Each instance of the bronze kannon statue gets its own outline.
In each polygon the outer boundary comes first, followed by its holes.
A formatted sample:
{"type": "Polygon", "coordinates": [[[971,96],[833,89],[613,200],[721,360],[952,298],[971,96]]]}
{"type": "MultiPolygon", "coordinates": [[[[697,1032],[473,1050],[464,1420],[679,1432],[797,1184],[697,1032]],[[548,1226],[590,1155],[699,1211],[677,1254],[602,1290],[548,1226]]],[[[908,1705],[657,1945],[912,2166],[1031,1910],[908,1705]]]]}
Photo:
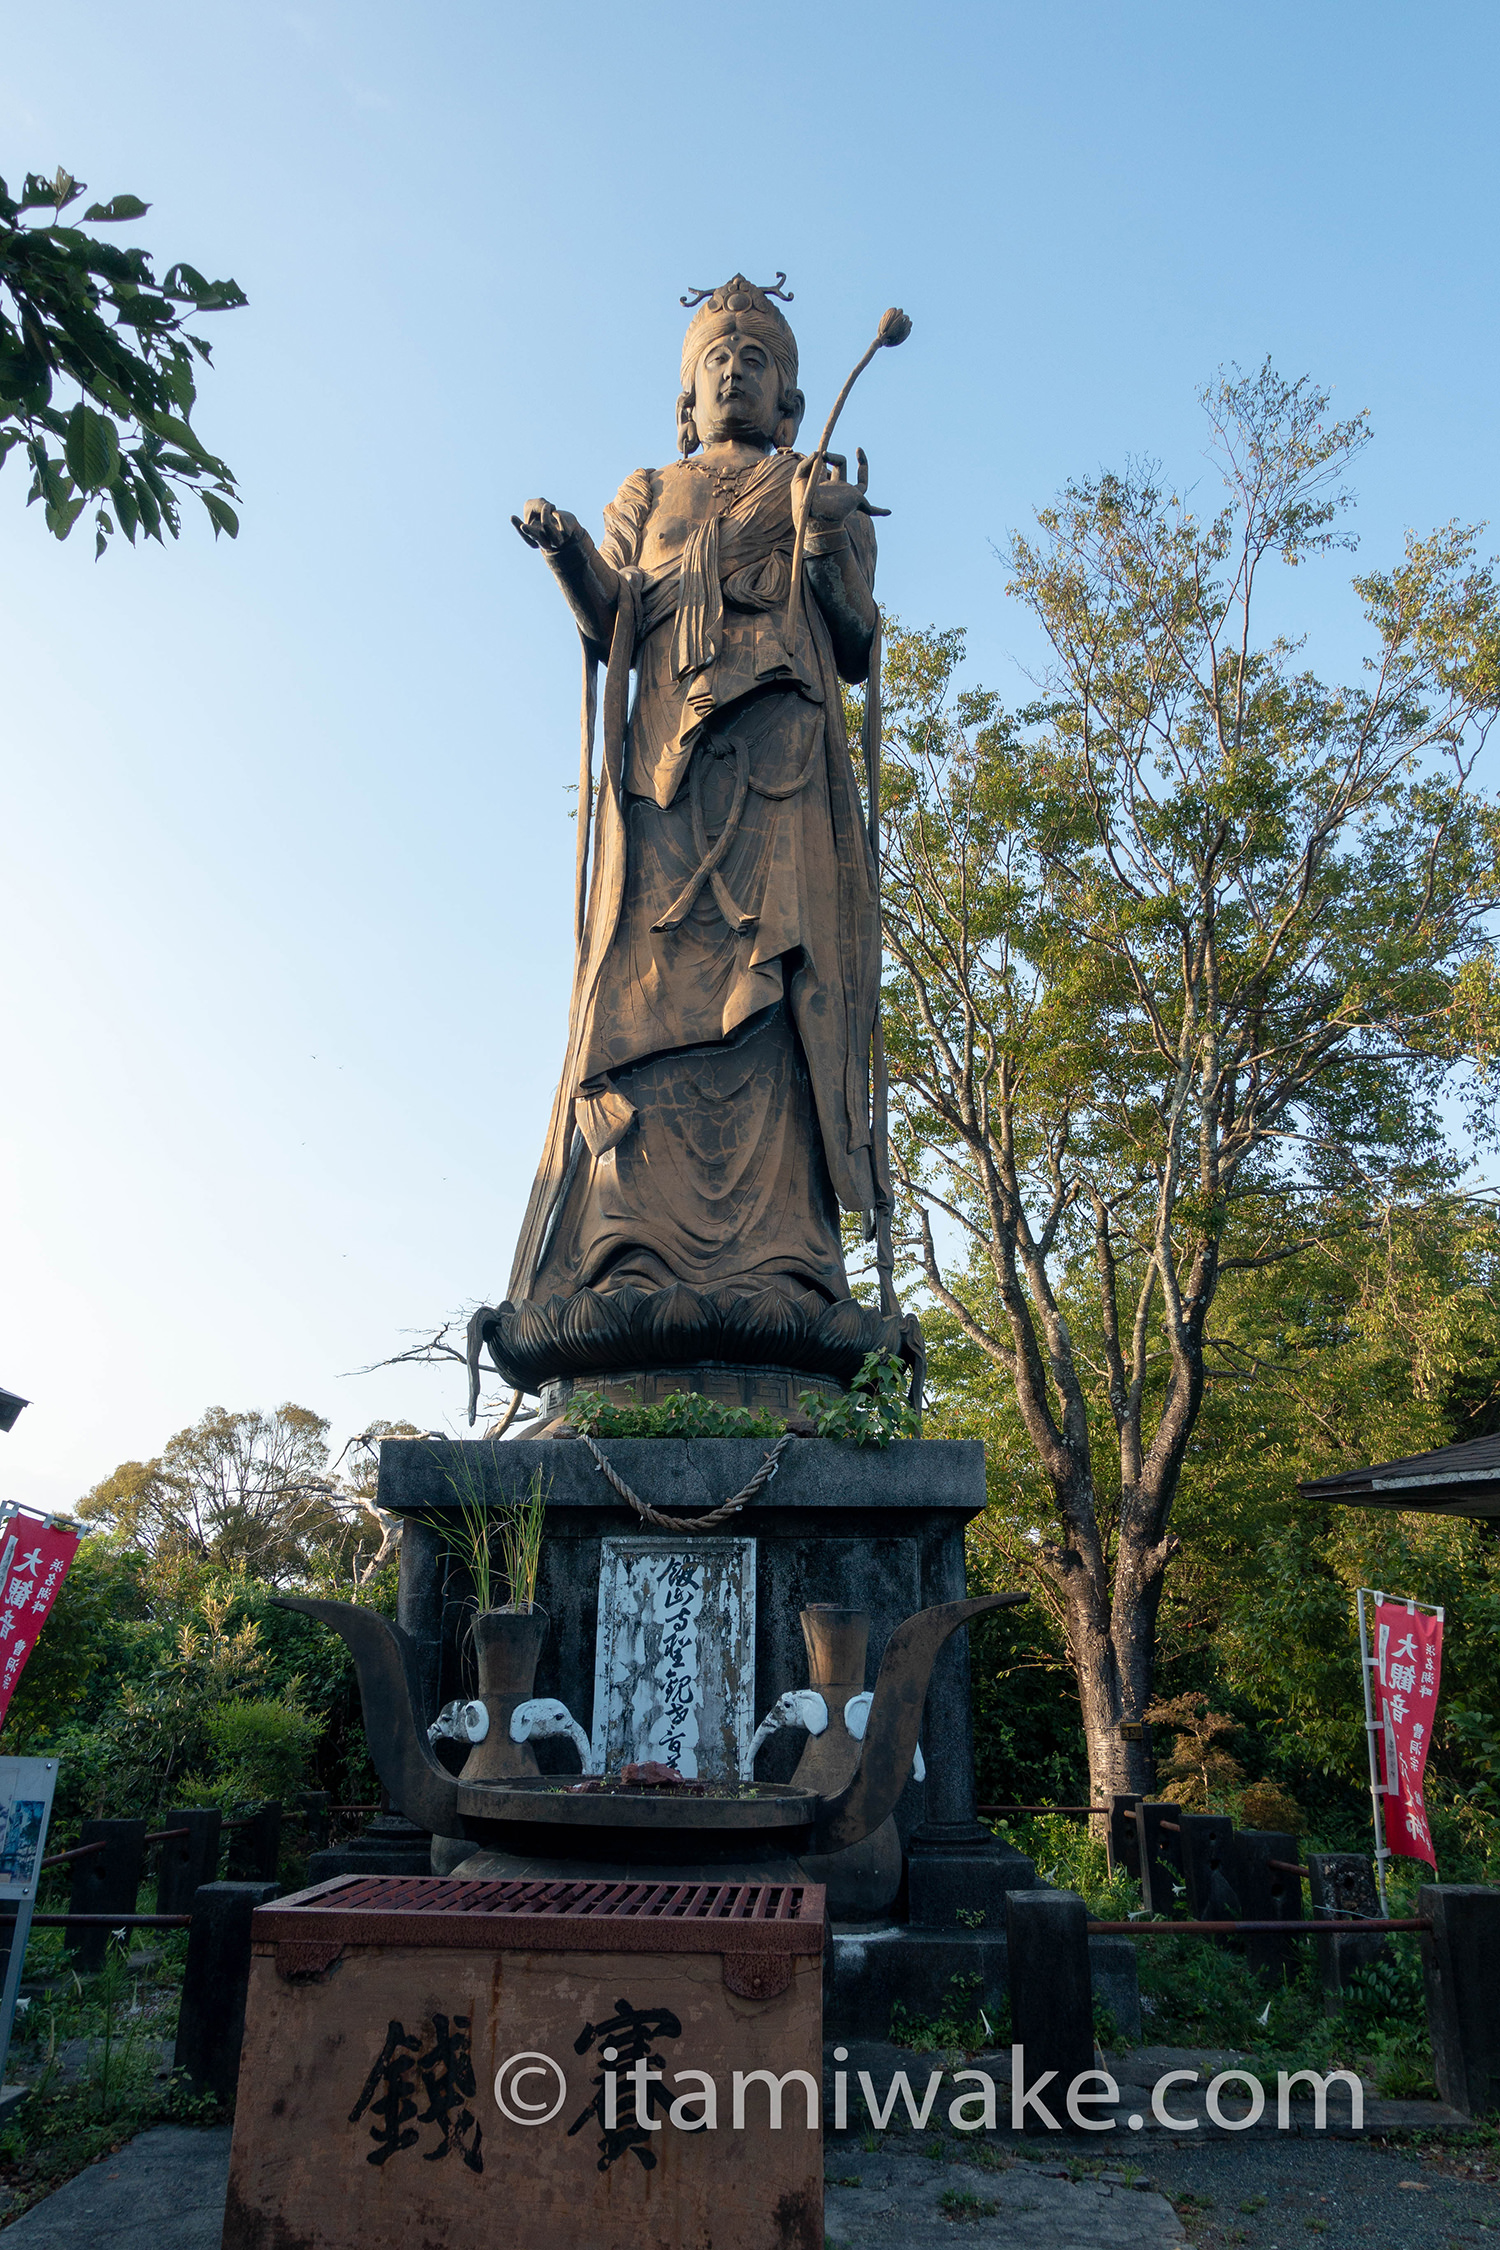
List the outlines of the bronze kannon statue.
{"type": "Polygon", "coordinates": [[[700,1385],[765,1404],[809,1375],[846,1382],[870,1348],[920,1352],[915,1322],[903,1322],[890,1278],[888,1185],[879,1045],[878,819],[866,815],[846,733],[841,684],[877,680],[865,729],[867,795],[878,787],[879,618],[874,597],[876,547],[863,453],[852,482],[840,457],[793,450],[804,408],[795,338],[773,295],[738,276],[698,300],[682,348],[678,460],[629,475],[605,511],[601,543],[547,499],[529,500],[516,527],[549,564],[580,631],[585,665],[575,970],[565,1061],[504,1304],[477,1312],[470,1328],[471,1394],[482,1344],[518,1388],[712,1366],[745,1379],[700,1385]],[[852,1299],[840,1243],[841,1208],[882,1243],[880,1310],[852,1299]],[[595,722],[602,737],[601,771],[593,777],[595,722]]]}

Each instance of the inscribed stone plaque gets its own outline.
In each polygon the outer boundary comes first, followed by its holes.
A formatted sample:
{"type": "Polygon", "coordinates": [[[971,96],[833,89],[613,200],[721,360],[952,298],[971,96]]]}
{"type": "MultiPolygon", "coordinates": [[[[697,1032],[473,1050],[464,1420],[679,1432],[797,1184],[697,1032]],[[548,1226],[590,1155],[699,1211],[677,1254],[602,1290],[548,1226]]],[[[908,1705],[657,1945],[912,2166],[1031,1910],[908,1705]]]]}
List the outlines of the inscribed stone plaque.
{"type": "Polygon", "coordinates": [[[591,1765],[595,1773],[616,1773],[623,1763],[655,1760],[676,1767],[686,1778],[735,1779],[753,1733],[756,1545],[753,1539],[620,1536],[602,1540],[591,1765]]]}

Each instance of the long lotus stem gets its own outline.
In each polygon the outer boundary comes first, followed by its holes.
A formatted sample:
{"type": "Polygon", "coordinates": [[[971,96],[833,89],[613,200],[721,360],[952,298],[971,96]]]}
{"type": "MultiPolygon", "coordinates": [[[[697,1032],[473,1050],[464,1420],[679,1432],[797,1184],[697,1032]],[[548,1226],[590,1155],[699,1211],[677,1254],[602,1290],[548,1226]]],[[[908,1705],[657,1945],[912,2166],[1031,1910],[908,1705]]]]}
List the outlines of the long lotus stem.
{"type": "Polygon", "coordinates": [[[805,487],[797,517],[785,629],[788,652],[793,648],[806,533],[815,485],[819,481],[836,424],[855,383],[881,348],[898,346],[911,332],[911,322],[904,312],[892,307],[883,315],[876,336],[848,376],[835,401],[807,474],[805,487]]]}
{"type": "Polygon", "coordinates": [[[815,484],[821,477],[829,445],[841,411],[859,376],[870,363],[882,341],[877,337],[853,369],[839,393],[825,426],[806,478],[805,486],[797,516],[785,632],[789,653],[793,642],[807,527],[815,484]]]}

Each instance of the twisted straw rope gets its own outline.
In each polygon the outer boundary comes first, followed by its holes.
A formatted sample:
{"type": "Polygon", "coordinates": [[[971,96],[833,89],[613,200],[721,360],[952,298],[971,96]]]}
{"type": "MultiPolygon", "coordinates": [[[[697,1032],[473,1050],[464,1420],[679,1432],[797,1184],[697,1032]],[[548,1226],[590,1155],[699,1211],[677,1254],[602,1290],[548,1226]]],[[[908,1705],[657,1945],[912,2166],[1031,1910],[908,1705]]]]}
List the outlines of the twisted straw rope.
{"type": "Polygon", "coordinates": [[[710,1530],[735,1515],[766,1488],[778,1472],[784,1450],[793,1440],[794,1433],[787,1432],[775,1442],[758,1469],[741,1491],[707,1514],[691,1518],[670,1516],[646,1504],[615,1471],[591,1436],[580,1431],[579,1436],[594,1458],[596,1467],[619,1496],[650,1524],[668,1531],[700,1532],[710,1530]]]}

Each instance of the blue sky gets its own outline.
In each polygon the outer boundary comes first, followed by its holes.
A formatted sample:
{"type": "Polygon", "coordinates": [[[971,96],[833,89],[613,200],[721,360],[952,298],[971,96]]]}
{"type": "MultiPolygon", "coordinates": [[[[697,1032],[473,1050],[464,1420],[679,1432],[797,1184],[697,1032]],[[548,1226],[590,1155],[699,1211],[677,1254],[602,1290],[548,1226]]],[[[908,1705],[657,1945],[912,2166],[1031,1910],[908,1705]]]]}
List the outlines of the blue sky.
{"type": "MultiPolygon", "coordinates": [[[[92,5],[60,0],[9,22],[0,72],[0,172],[68,166],[101,195],[130,189],[154,206],[126,238],[242,282],[250,308],[218,319],[196,425],[241,477],[243,534],[233,546],[191,519],[177,549],[110,553],[48,538],[14,462],[0,477],[2,1047],[0,1381],[36,1401],[0,1446],[0,1494],[61,1506],[213,1405],[310,1404],[345,1434],[378,1413],[458,1427],[462,1377],[414,1370],[341,1378],[503,1285],[561,1054],[569,955],[577,644],[544,568],[509,529],[511,509],[542,492],[590,522],[630,468],[670,458],[684,288],[787,271],[813,428],[888,302],[912,312],[915,335],[864,378],[842,430],[869,450],[882,527],[881,595],[907,621],[967,625],[973,674],[1019,700],[1037,653],[993,549],[1068,477],[1143,451],[1206,481],[1195,392],[1222,361],[1311,372],[1377,431],[1358,469],[1363,564],[1393,556],[1407,527],[1496,514],[1496,10],[1466,5],[762,5],[734,12],[635,5],[92,5]]],[[[1296,618],[1329,673],[1357,665],[1361,633],[1344,557],[1298,575],[1296,618]]]]}

